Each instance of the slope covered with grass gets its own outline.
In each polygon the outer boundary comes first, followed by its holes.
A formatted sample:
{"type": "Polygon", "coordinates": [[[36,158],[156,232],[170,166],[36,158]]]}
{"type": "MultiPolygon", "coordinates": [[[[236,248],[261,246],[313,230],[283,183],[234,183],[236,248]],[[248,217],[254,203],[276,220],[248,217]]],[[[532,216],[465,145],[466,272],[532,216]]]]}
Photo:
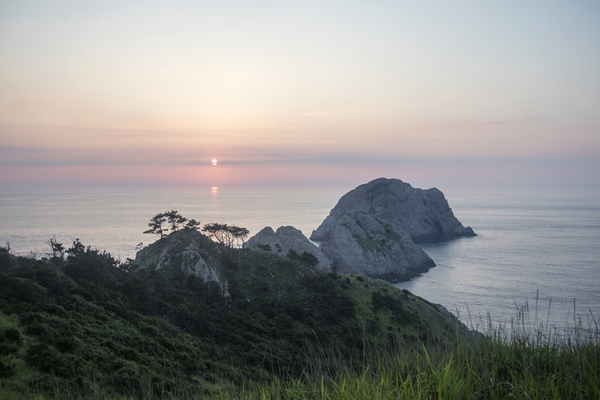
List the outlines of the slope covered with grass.
{"type": "MultiPolygon", "coordinates": [[[[206,283],[196,276],[187,274],[174,263],[161,269],[116,261],[110,254],[84,247],[77,240],[64,258],[60,255],[41,260],[15,256],[0,248],[0,389],[5,397],[44,393],[50,395],[69,393],[85,397],[100,393],[112,395],[138,395],[143,392],[179,397],[186,393],[212,393],[245,386],[250,382],[270,382],[274,377],[300,379],[308,371],[333,373],[342,363],[357,373],[379,358],[417,346],[455,344],[460,336],[469,334],[457,320],[428,302],[385,283],[360,276],[329,274],[318,271],[301,257],[278,257],[265,252],[222,248],[206,239],[201,250],[228,281],[228,295],[224,296],[214,282],[206,283]]],[[[169,240],[165,237],[157,246],[156,252],[169,240]]]]}

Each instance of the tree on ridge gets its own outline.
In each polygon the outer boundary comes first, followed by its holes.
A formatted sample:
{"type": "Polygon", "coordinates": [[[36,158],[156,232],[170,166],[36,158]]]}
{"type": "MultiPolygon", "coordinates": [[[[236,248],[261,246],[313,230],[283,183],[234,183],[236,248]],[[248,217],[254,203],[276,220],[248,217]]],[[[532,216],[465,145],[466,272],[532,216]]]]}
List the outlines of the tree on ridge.
{"type": "Polygon", "coordinates": [[[195,230],[199,229],[200,222],[193,219],[188,220],[188,219],[184,217],[175,210],[171,210],[156,214],[148,223],[149,229],[143,232],[145,234],[158,234],[161,238],[165,237],[169,229],[174,232],[180,229],[181,227],[195,230]]]}
{"type": "Polygon", "coordinates": [[[156,234],[163,238],[169,230],[164,226],[167,222],[167,213],[159,213],[154,216],[148,224],[148,226],[151,228],[143,232],[145,234],[156,234]]]}
{"type": "Polygon", "coordinates": [[[202,231],[208,234],[209,237],[213,238],[216,242],[225,247],[233,248],[234,241],[237,241],[238,246],[240,240],[243,241],[248,236],[249,232],[246,228],[239,227],[234,225],[215,223],[209,223],[202,226],[202,231]]]}
{"type": "Polygon", "coordinates": [[[185,226],[185,228],[197,230],[200,226],[201,222],[194,219],[189,219],[191,220],[188,220],[185,226]]]}
{"type": "Polygon", "coordinates": [[[187,218],[186,218],[181,215],[176,210],[172,210],[169,212],[165,212],[167,219],[171,227],[172,232],[173,231],[177,231],[179,229],[180,225],[184,224],[187,220],[187,218]]]}

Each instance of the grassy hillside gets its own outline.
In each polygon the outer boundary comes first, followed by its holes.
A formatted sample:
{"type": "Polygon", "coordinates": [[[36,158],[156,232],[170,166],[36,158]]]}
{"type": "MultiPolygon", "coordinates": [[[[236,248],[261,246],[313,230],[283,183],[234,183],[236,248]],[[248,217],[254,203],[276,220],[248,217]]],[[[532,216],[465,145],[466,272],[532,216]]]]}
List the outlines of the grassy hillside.
{"type": "MultiPolygon", "coordinates": [[[[0,388],[4,397],[28,397],[34,394],[87,397],[156,395],[177,397],[187,394],[214,394],[268,382],[275,378],[298,380],[310,374],[332,374],[344,365],[344,371],[359,374],[386,357],[426,345],[441,348],[451,347],[470,336],[462,325],[435,306],[405,291],[400,291],[388,284],[361,276],[326,274],[316,270],[302,256],[278,257],[265,252],[220,248],[207,239],[201,249],[208,262],[218,267],[228,283],[228,296],[223,296],[217,285],[186,274],[173,262],[170,267],[138,266],[129,260],[122,264],[107,253],[85,247],[77,241],[65,253],[41,260],[14,256],[5,248],[0,249],[0,388]]],[[[169,239],[164,238],[155,245],[157,252],[169,239]]]]}

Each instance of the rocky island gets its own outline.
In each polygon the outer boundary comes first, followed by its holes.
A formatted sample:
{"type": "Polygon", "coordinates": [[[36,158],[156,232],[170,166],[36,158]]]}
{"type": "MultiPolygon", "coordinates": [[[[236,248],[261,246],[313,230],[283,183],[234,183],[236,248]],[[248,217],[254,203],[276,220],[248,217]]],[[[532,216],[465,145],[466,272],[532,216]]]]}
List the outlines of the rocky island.
{"type": "Polygon", "coordinates": [[[361,274],[394,282],[409,279],[435,266],[434,262],[417,244],[435,242],[476,235],[470,227],[464,227],[454,215],[442,192],[435,188],[425,190],[416,188],[398,179],[380,178],[360,186],[344,195],[319,227],[311,233],[310,240],[319,243],[319,248],[310,242],[301,232],[292,227],[281,227],[275,232],[269,226],[247,241],[246,247],[265,250],[284,255],[290,250],[298,252],[309,252],[319,259],[319,269],[361,274]]]}
{"type": "Polygon", "coordinates": [[[436,242],[461,237],[476,236],[471,227],[464,227],[456,218],[442,192],[436,188],[425,190],[413,187],[409,184],[397,179],[380,178],[359,186],[342,197],[321,225],[311,234],[310,239],[317,242],[326,242],[329,235],[338,220],[349,210],[355,210],[369,215],[409,234],[414,243],[436,242]]]}

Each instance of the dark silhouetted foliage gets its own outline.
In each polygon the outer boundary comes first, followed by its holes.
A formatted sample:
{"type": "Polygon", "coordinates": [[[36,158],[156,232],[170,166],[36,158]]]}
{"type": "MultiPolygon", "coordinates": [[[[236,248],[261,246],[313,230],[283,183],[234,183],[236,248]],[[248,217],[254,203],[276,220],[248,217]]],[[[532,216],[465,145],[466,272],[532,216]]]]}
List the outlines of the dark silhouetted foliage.
{"type": "MultiPolygon", "coordinates": [[[[49,261],[11,255],[5,247],[0,249],[0,321],[10,318],[11,323],[0,329],[0,373],[2,377],[14,377],[19,363],[36,371],[28,384],[49,392],[64,386],[83,393],[98,385],[110,391],[127,395],[134,386],[145,380],[155,394],[201,387],[220,382],[239,383],[247,379],[267,382],[275,371],[283,376],[301,376],[306,365],[304,361],[312,353],[326,365],[341,354],[358,367],[361,363],[365,348],[386,350],[386,341],[375,328],[366,330],[363,298],[372,299],[373,307],[385,311],[402,309],[398,296],[370,296],[371,291],[381,289],[361,284],[354,278],[345,282],[338,274],[320,272],[313,267],[318,260],[311,254],[290,252],[286,258],[264,252],[235,249],[225,252],[219,251],[219,245],[204,237],[201,251],[213,260],[228,283],[228,296],[224,296],[216,282],[206,282],[194,275],[186,275],[176,263],[160,269],[137,265],[131,260],[122,263],[110,254],[83,245],[77,238],[68,250],[53,239],[57,252],[49,261]],[[61,268],[57,270],[55,260],[61,260],[61,268]]],[[[231,244],[236,235],[243,237],[246,231],[229,231],[231,238],[222,238],[223,243],[231,244]]],[[[377,327],[383,323],[373,322],[369,326],[377,327]]],[[[372,321],[379,317],[368,315],[372,321]]]]}

